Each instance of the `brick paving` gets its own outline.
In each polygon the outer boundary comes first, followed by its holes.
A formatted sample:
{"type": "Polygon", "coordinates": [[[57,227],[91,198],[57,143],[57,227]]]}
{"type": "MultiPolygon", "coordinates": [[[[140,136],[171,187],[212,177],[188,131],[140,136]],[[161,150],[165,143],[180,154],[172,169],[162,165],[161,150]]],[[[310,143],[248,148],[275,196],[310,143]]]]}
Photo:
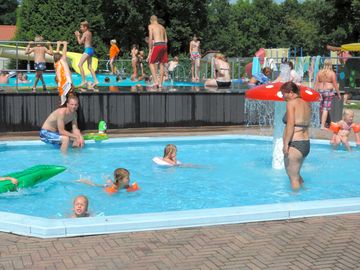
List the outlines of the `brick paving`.
{"type": "Polygon", "coordinates": [[[171,269],[197,269],[201,270],[210,269],[272,269],[276,270],[331,269],[360,269],[360,214],[344,215],[301,219],[286,221],[276,221],[191,228],[103,235],[53,239],[40,239],[4,233],[0,233],[0,269],[133,269],[146,269],[150,270],[171,269]]]}

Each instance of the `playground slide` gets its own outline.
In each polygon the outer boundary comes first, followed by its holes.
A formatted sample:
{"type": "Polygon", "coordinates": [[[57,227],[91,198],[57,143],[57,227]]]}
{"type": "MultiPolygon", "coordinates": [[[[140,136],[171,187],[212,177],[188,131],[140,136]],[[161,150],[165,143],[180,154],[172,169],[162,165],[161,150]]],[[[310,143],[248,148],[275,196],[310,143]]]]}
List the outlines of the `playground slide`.
{"type": "MultiPolygon", "coordinates": [[[[16,59],[17,56],[19,60],[28,60],[32,61],[34,60],[34,56],[33,54],[27,55],[29,54],[25,54],[25,47],[17,47],[18,51],[16,54],[16,46],[6,45],[4,45],[0,44],[0,57],[2,57],[16,59]]],[[[77,65],[78,65],[80,59],[82,55],[81,53],[67,52],[67,60],[69,64],[69,65],[76,73],[80,74],[80,71],[77,65]]],[[[98,59],[94,57],[92,57],[92,67],[96,72],[98,65],[98,59]]],[[[49,55],[46,55],[45,60],[49,63],[53,63],[53,57],[49,55]]],[[[85,73],[86,75],[90,74],[90,72],[87,68],[85,62],[84,67],[85,73]]]]}

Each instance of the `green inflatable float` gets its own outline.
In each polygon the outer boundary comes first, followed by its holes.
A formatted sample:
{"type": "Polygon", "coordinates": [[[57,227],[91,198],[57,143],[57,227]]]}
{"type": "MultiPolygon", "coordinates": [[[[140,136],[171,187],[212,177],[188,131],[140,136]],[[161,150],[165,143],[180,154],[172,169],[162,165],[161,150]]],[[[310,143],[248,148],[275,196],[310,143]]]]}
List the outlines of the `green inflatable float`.
{"type": "Polygon", "coordinates": [[[53,165],[38,165],[19,172],[15,172],[4,176],[16,178],[18,181],[18,186],[14,185],[10,180],[0,181],[0,193],[11,191],[17,191],[17,189],[31,187],[52,177],[66,170],[66,167],[53,165]]]}
{"type": "Polygon", "coordinates": [[[109,138],[107,134],[105,133],[107,129],[107,125],[105,121],[101,120],[98,125],[98,133],[92,133],[86,134],[83,136],[84,140],[92,140],[99,141],[106,140],[109,138]]]}

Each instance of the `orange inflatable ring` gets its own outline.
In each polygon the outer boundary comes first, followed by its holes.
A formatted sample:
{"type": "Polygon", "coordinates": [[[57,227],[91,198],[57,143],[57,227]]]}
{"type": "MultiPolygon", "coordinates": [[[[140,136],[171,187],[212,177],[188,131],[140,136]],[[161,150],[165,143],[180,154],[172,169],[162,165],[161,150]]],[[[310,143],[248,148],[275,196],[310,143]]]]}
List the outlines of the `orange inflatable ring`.
{"type": "Polygon", "coordinates": [[[354,133],[356,133],[360,132],[360,123],[358,124],[353,124],[352,129],[353,129],[354,133]]]}
{"type": "Polygon", "coordinates": [[[329,129],[334,133],[337,134],[340,130],[341,128],[339,124],[334,122],[331,122],[330,125],[329,129]]]}

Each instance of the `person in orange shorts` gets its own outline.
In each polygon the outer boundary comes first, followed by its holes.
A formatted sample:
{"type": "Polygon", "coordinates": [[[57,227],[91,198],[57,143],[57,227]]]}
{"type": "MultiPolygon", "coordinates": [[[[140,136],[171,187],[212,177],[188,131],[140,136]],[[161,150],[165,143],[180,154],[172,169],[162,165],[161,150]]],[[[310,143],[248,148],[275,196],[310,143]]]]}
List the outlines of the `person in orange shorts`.
{"type": "Polygon", "coordinates": [[[67,49],[67,42],[65,41],[57,41],[57,48],[55,53],[54,54],[54,65],[56,73],[56,79],[58,86],[59,93],[60,99],[60,104],[61,106],[65,104],[67,98],[67,94],[72,91],[74,91],[74,87],[73,87],[71,74],[67,61],[66,57],[67,49]],[[59,51],[60,51],[60,46],[63,45],[62,55],[59,51]]]}
{"type": "Polygon", "coordinates": [[[117,41],[114,39],[113,38],[110,42],[111,46],[109,52],[110,61],[111,73],[114,74],[115,74],[115,71],[114,62],[120,51],[120,50],[117,45],[117,41]]]}

